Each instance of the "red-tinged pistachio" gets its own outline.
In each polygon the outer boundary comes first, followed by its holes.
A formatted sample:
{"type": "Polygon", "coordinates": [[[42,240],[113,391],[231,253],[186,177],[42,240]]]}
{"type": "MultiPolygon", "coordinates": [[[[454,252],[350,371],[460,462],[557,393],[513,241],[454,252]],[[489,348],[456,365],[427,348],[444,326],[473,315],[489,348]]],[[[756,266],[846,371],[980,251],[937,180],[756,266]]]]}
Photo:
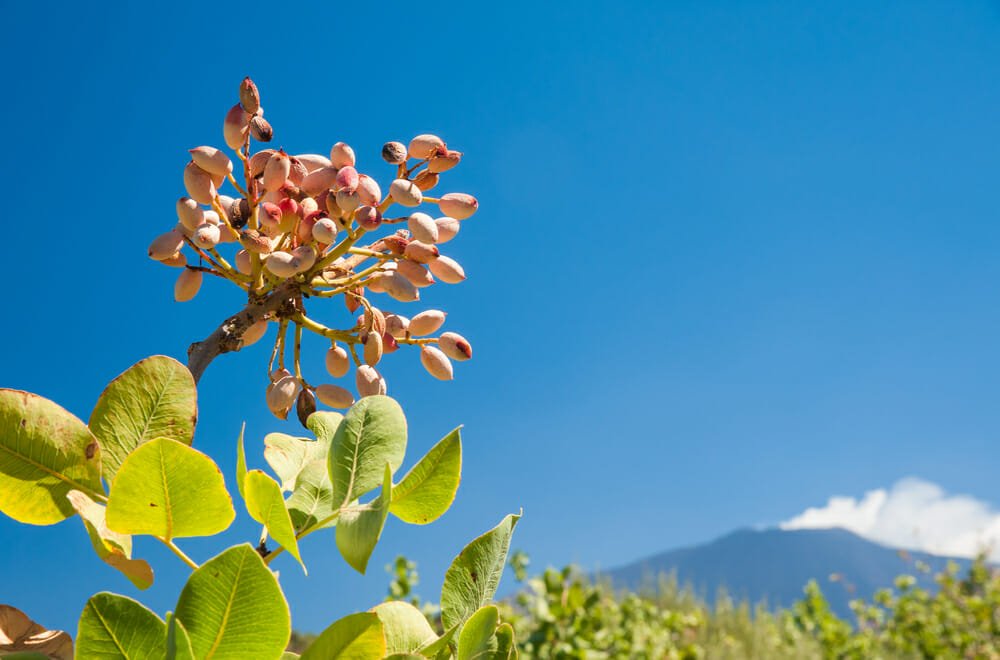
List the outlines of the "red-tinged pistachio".
{"type": "Polygon", "coordinates": [[[236,150],[242,147],[246,138],[247,126],[247,115],[240,103],[236,103],[227,113],[224,121],[223,128],[224,141],[231,149],[236,150]]]}
{"type": "Polygon", "coordinates": [[[296,186],[301,186],[302,182],[308,174],[309,172],[303,163],[296,156],[290,156],[290,168],[289,181],[296,186]]]}
{"type": "Polygon", "coordinates": [[[381,224],[382,216],[380,212],[376,207],[368,206],[361,206],[355,211],[354,218],[360,227],[368,231],[374,230],[381,224]]]}
{"type": "Polygon", "coordinates": [[[458,334],[453,332],[445,332],[439,337],[438,344],[439,349],[447,356],[454,360],[462,361],[471,359],[472,355],[472,350],[471,345],[465,338],[458,334]]]}
{"type": "Polygon", "coordinates": [[[305,216],[299,223],[296,232],[296,237],[300,243],[307,243],[311,241],[312,237],[312,230],[318,220],[327,216],[324,211],[313,211],[305,216]]]}
{"type": "Polygon", "coordinates": [[[312,228],[312,235],[313,239],[322,244],[330,245],[336,242],[336,237],[338,230],[336,223],[327,217],[317,219],[312,228]]]}
{"type": "Polygon", "coordinates": [[[381,201],[381,190],[377,182],[371,177],[365,174],[359,174],[359,179],[357,189],[357,193],[362,204],[377,206],[381,201]]]}
{"type": "Polygon", "coordinates": [[[430,215],[421,212],[417,212],[410,215],[408,219],[407,224],[413,238],[424,243],[432,244],[438,242],[438,227],[434,220],[430,215]]]}
{"type": "Polygon", "coordinates": [[[384,144],[381,151],[382,158],[388,163],[393,164],[399,164],[405,162],[407,158],[407,149],[405,145],[400,142],[391,141],[384,144]]]}
{"type": "Polygon", "coordinates": [[[259,341],[265,335],[268,328],[268,320],[261,320],[251,325],[245,330],[241,339],[241,347],[244,348],[249,346],[259,341]]]}
{"type": "Polygon", "coordinates": [[[430,271],[439,279],[448,284],[458,284],[466,279],[464,270],[459,263],[449,257],[441,255],[429,264],[430,271]]]}
{"type": "Polygon", "coordinates": [[[267,143],[273,139],[273,129],[269,122],[261,116],[253,116],[249,122],[249,129],[252,137],[259,142],[267,143]]]}
{"type": "Polygon", "coordinates": [[[387,294],[396,300],[403,302],[413,302],[419,300],[419,293],[417,289],[407,278],[397,271],[393,270],[383,274],[379,281],[387,294]]]}
{"type": "Polygon", "coordinates": [[[273,235],[277,230],[282,218],[282,211],[278,205],[270,202],[263,202],[259,207],[258,214],[258,218],[262,226],[268,233],[273,235]]]}
{"type": "Polygon", "coordinates": [[[330,160],[333,166],[337,168],[353,167],[356,163],[355,154],[352,148],[348,145],[342,142],[338,142],[331,147],[330,156],[330,160]]]}
{"type": "Polygon", "coordinates": [[[478,210],[478,202],[475,197],[464,193],[447,193],[440,198],[438,205],[443,213],[458,220],[463,220],[473,215],[478,210]]]}
{"type": "Polygon", "coordinates": [[[389,190],[389,194],[393,201],[407,207],[415,207],[420,205],[422,201],[422,193],[418,186],[414,183],[405,179],[395,179],[391,184],[389,190]]]}
{"type": "Polygon", "coordinates": [[[386,324],[385,315],[377,308],[371,307],[371,320],[369,323],[368,314],[364,313],[359,316],[357,323],[358,327],[368,331],[374,331],[380,333],[384,332],[386,328],[386,324]]]}
{"type": "Polygon", "coordinates": [[[409,142],[408,153],[409,157],[422,160],[429,158],[435,155],[441,150],[447,149],[445,143],[439,136],[428,134],[423,134],[415,137],[409,142]]]}
{"type": "Polygon", "coordinates": [[[180,197],[176,204],[176,210],[179,222],[189,229],[192,230],[204,222],[204,211],[195,200],[188,197],[180,197]]]}
{"type": "Polygon", "coordinates": [[[357,311],[361,305],[361,298],[364,297],[365,291],[365,287],[359,287],[346,293],[344,297],[345,306],[351,314],[357,311]]]}
{"type": "Polygon", "coordinates": [[[300,185],[301,190],[306,194],[310,196],[315,196],[331,188],[336,183],[337,175],[337,169],[332,167],[322,167],[312,171],[305,177],[300,185]]]}
{"type": "Polygon", "coordinates": [[[429,191],[437,185],[439,181],[439,175],[431,172],[423,171],[416,176],[413,181],[416,186],[423,192],[429,191]]]}
{"type": "Polygon", "coordinates": [[[352,212],[361,205],[361,200],[357,191],[353,192],[343,189],[336,192],[334,196],[336,205],[341,212],[348,214],[352,212]]]}
{"type": "Polygon", "coordinates": [[[318,205],[316,200],[311,197],[307,197],[302,199],[299,203],[302,217],[305,217],[318,211],[321,207],[318,205]]]}
{"type": "Polygon", "coordinates": [[[376,366],[381,359],[383,352],[383,342],[381,334],[375,331],[370,331],[368,334],[364,344],[363,358],[365,363],[372,366],[376,366]]]}
{"type": "Polygon", "coordinates": [[[228,208],[227,214],[231,225],[236,229],[241,229],[247,225],[251,214],[249,203],[246,199],[241,198],[234,201],[228,208]]]}
{"type": "Polygon", "coordinates": [[[205,210],[203,217],[204,221],[202,224],[208,223],[215,225],[221,225],[222,221],[219,215],[216,211],[212,210],[205,210]]]}
{"type": "Polygon", "coordinates": [[[335,378],[339,378],[345,375],[349,371],[350,365],[350,359],[346,350],[335,344],[326,352],[325,365],[328,373],[335,378]]]}
{"type": "Polygon", "coordinates": [[[410,320],[406,317],[396,314],[386,315],[386,332],[395,338],[401,338],[405,337],[409,326],[410,320]]]}
{"type": "Polygon", "coordinates": [[[389,354],[395,352],[399,347],[397,339],[387,332],[382,334],[383,350],[383,354],[389,354]]]}
{"type": "Polygon", "coordinates": [[[386,248],[394,255],[402,255],[409,241],[409,239],[398,234],[396,234],[385,237],[382,241],[386,248]]]}
{"type": "Polygon", "coordinates": [[[278,418],[284,420],[294,403],[300,388],[300,383],[294,376],[286,376],[274,382],[272,387],[268,390],[266,398],[267,405],[270,411],[278,418]]]}
{"type": "Polygon", "coordinates": [[[160,235],[153,240],[148,249],[148,256],[154,260],[161,261],[170,257],[181,250],[184,244],[184,235],[176,229],[172,230],[160,235]]]}
{"type": "Polygon", "coordinates": [[[404,255],[406,258],[419,263],[430,263],[439,258],[439,249],[434,245],[415,240],[411,240],[407,245],[404,251],[404,255]]]}
{"type": "Polygon", "coordinates": [[[434,279],[430,272],[423,266],[413,261],[404,260],[398,262],[397,271],[401,274],[415,286],[421,288],[429,286],[434,283],[434,279]]]}
{"type": "Polygon", "coordinates": [[[217,195],[217,202],[222,208],[227,219],[229,219],[229,210],[232,205],[236,200],[232,197],[225,195],[219,194],[221,195],[217,195]]]}
{"type": "Polygon", "coordinates": [[[421,349],[420,359],[422,364],[428,372],[434,377],[440,380],[453,380],[453,368],[451,363],[447,356],[439,349],[430,345],[424,345],[421,349]]]}
{"type": "Polygon", "coordinates": [[[174,292],[174,297],[177,302],[185,302],[194,298],[197,294],[201,286],[203,278],[202,272],[188,268],[184,268],[179,275],[175,283],[174,292]]]}
{"type": "Polygon", "coordinates": [[[332,384],[322,384],[315,387],[315,393],[320,402],[329,407],[339,409],[345,409],[350,407],[354,402],[354,396],[350,391],[342,387],[332,384]]]}
{"type": "Polygon", "coordinates": [[[299,263],[295,273],[303,273],[312,268],[316,261],[318,255],[316,249],[311,245],[302,245],[292,250],[292,253],[299,263]]]}
{"type": "Polygon", "coordinates": [[[202,204],[211,204],[216,194],[216,187],[212,179],[211,175],[191,161],[185,166],[183,178],[185,188],[189,197],[202,204]]]}
{"type": "Polygon", "coordinates": [[[377,293],[385,293],[385,281],[388,276],[388,272],[376,272],[366,280],[367,286],[370,292],[377,293]]]}
{"type": "Polygon", "coordinates": [[[202,146],[189,150],[193,161],[197,165],[202,169],[212,175],[226,177],[233,169],[233,164],[227,155],[219,149],[208,146],[202,146]]]}
{"type": "Polygon", "coordinates": [[[283,251],[275,251],[270,254],[264,263],[267,270],[273,274],[281,278],[288,278],[293,276],[297,273],[300,262],[293,254],[283,251]]]}
{"type": "Polygon", "coordinates": [[[261,234],[254,230],[245,230],[241,232],[240,242],[243,247],[250,252],[258,254],[269,254],[273,248],[270,238],[261,234]]]}
{"type": "Polygon", "coordinates": [[[283,150],[280,150],[272,155],[265,166],[262,180],[265,190],[270,191],[276,191],[284,185],[290,173],[290,169],[291,165],[290,160],[283,150]]]}
{"type": "Polygon", "coordinates": [[[262,176],[265,168],[270,158],[278,152],[273,149],[265,149],[251,155],[249,163],[251,177],[256,178],[262,176]]]}
{"type": "Polygon", "coordinates": [[[434,220],[438,230],[438,238],[437,243],[439,244],[447,242],[454,238],[458,233],[460,228],[460,222],[453,217],[443,216],[434,220]]]}
{"type": "Polygon", "coordinates": [[[422,336],[431,334],[437,331],[443,324],[447,316],[446,312],[439,310],[426,310],[415,315],[410,321],[408,329],[410,334],[414,336],[422,336]]]}
{"type": "Polygon", "coordinates": [[[300,205],[294,199],[286,197],[281,200],[278,205],[281,213],[279,226],[279,230],[283,233],[290,231],[301,218],[302,214],[300,205]]]}
{"type": "Polygon", "coordinates": [[[463,153],[452,150],[447,150],[444,154],[435,156],[428,162],[428,171],[434,173],[441,173],[451,169],[459,164],[463,153]]]}
{"type": "Polygon", "coordinates": [[[303,389],[298,395],[296,403],[296,410],[297,416],[302,426],[306,427],[309,416],[316,411],[316,397],[312,392],[307,389],[303,389]]]}
{"type": "Polygon", "coordinates": [[[162,264],[173,267],[182,267],[186,266],[187,262],[186,256],[182,252],[178,252],[173,255],[160,261],[162,264]]]}
{"type": "Polygon", "coordinates": [[[305,167],[307,174],[324,167],[331,167],[332,165],[331,161],[325,156],[317,154],[299,154],[294,157],[305,167]]]}
{"type": "Polygon", "coordinates": [[[236,252],[235,257],[235,264],[238,271],[239,272],[245,275],[250,275],[252,271],[251,258],[250,253],[245,249],[236,252]]]}
{"type": "Polygon", "coordinates": [[[361,397],[386,394],[387,390],[385,380],[371,365],[363,364],[357,368],[356,375],[356,383],[359,394],[361,397]]]}
{"type": "Polygon", "coordinates": [[[200,248],[205,249],[213,248],[220,242],[220,230],[218,225],[206,223],[197,228],[190,239],[200,248]]]}
{"type": "Polygon", "coordinates": [[[356,191],[359,183],[359,176],[357,170],[352,166],[343,166],[338,169],[336,177],[335,184],[337,190],[352,192],[356,191]]]}
{"type": "Polygon", "coordinates": [[[247,113],[252,115],[260,109],[260,96],[256,84],[248,77],[244,78],[239,87],[239,96],[240,102],[243,108],[247,113]]]}

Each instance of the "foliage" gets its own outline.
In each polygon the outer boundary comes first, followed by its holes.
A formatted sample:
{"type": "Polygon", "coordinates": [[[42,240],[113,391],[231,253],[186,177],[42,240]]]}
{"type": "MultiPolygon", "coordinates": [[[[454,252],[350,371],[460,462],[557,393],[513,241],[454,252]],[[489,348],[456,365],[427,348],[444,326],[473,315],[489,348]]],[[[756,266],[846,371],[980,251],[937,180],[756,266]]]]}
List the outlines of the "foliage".
{"type": "MultiPolygon", "coordinates": [[[[655,588],[636,593],[618,592],[605,582],[592,580],[574,568],[550,569],[528,581],[512,601],[501,603],[501,612],[515,630],[522,657],[596,660],[602,658],[914,658],[1000,658],[1000,574],[980,559],[960,578],[955,566],[935,577],[939,588],[933,592],[917,587],[913,576],[901,576],[892,588],[883,589],[869,601],[857,600],[852,604],[857,620],[845,621],[833,613],[816,582],[806,585],[803,598],[787,609],[773,612],[761,605],[752,609],[748,603],[736,603],[722,592],[712,608],[670,577],[662,577],[655,588]]],[[[523,562],[524,557],[516,552],[510,563],[523,562]]]]}

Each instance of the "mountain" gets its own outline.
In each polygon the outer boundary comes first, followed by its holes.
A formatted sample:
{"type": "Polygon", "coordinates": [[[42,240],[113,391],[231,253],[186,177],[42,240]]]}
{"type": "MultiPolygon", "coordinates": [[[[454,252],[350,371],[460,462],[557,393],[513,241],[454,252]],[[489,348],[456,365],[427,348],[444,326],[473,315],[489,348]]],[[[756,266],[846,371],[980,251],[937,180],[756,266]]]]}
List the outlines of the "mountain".
{"type": "MultiPolygon", "coordinates": [[[[616,586],[634,589],[650,585],[658,575],[674,573],[681,585],[689,585],[711,602],[719,589],[724,587],[733,597],[754,603],[764,601],[770,606],[787,606],[802,596],[804,587],[811,578],[818,582],[835,612],[844,617],[850,616],[849,600],[858,597],[869,597],[879,588],[890,587],[897,576],[904,573],[918,575],[913,562],[919,560],[929,564],[933,573],[943,570],[949,558],[918,552],[902,551],[877,544],[844,529],[763,530],[739,530],[705,544],[668,551],[603,573],[616,586]],[[836,583],[830,579],[833,574],[841,576],[836,583]]],[[[933,586],[932,580],[928,577],[919,580],[923,586],[933,586]]],[[[952,559],[965,568],[969,560],[952,559]]]]}

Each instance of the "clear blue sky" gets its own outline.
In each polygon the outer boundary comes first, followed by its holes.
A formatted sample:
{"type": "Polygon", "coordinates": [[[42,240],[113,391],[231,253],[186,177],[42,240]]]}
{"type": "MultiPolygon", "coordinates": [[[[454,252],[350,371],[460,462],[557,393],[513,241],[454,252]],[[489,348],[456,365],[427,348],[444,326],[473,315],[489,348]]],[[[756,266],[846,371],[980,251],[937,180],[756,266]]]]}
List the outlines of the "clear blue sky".
{"type": "MultiPolygon", "coordinates": [[[[441,522],[419,529],[391,521],[366,578],[356,577],[336,555],[332,534],[316,534],[304,543],[309,578],[291,561],[277,561],[299,628],[316,631],[346,611],[371,606],[385,591],[384,564],[400,551],[421,562],[423,595],[436,599],[444,567],[466,541],[523,506],[515,546],[531,552],[537,566],[570,561],[605,567],[748,525],[775,523],[836,493],[860,493],[912,474],[999,503],[1000,367],[1000,6],[991,2],[615,2],[599,3],[192,3],[66,4],[3,2],[2,81],[5,299],[0,384],[47,395],[85,419],[104,384],[139,358],[160,352],[178,357],[242,304],[236,289],[211,280],[191,304],[172,303],[173,271],[146,258],[149,240],[172,225],[188,147],[222,143],[220,125],[243,75],[256,79],[278,143],[293,152],[323,151],[340,139],[354,145],[362,166],[389,179],[377,153],[383,141],[434,131],[467,155],[446,186],[478,195],[482,208],[448,247],[470,274],[464,286],[428,289],[425,302],[450,311],[449,325],[473,340],[476,358],[458,366],[456,382],[439,384],[424,374],[414,353],[389,356],[386,378],[411,419],[411,460],[459,422],[467,426],[464,477],[456,505],[441,522]]],[[[28,529],[3,518],[0,596],[48,625],[72,629],[87,595],[102,588],[137,595],[125,580],[95,559],[79,521],[28,529]]],[[[202,381],[197,447],[215,456],[232,484],[234,438],[245,419],[251,449],[267,432],[296,429],[273,419],[263,407],[265,344],[215,362],[202,381]]],[[[152,542],[138,542],[137,554],[154,562],[158,583],[139,598],[161,612],[173,606],[187,569],[152,542]]],[[[252,540],[258,530],[243,514],[223,541],[252,540]]],[[[220,541],[183,544],[200,561],[221,549],[220,541]]],[[[316,374],[322,371],[322,351],[312,346],[316,374]]]]}

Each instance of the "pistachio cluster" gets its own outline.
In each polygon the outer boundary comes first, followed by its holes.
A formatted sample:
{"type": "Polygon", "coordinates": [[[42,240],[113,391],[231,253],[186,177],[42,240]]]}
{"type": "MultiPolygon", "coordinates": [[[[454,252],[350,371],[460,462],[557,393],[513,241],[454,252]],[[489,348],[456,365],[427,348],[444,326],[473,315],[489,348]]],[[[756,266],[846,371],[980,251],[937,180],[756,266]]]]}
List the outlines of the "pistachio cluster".
{"type": "Polygon", "coordinates": [[[389,142],[382,147],[382,159],[397,169],[385,195],[375,178],[358,170],[354,149],[341,141],[333,145],[328,156],[316,154],[287,154],[283,149],[263,148],[251,154],[251,141],[269,143],[275,132],[264,117],[257,86],[247,77],[239,86],[239,102],[227,112],[223,125],[224,140],[242,165],[242,185],[234,175],[234,162],[221,150],[207,145],[194,148],[182,175],[187,194],[176,202],[177,226],[153,240],[148,253],[153,260],[182,269],[174,287],[175,300],[183,302],[196,297],[206,273],[227,280],[247,292],[249,306],[270,299],[280,302],[240,331],[239,348],[260,341],[272,324],[278,328],[268,367],[267,406],[283,420],[294,405],[302,422],[316,409],[316,400],[333,408],[348,408],[356,398],[350,390],[335,383],[312,385],[303,376],[300,341],[305,330],[332,340],[324,362],[331,378],[345,378],[354,366],[357,395],[386,394],[386,383],[377,368],[384,355],[407,345],[418,347],[422,365],[435,379],[452,380],[454,360],[468,360],[473,352],[467,339],[453,332],[440,332],[447,314],[431,308],[409,317],[377,308],[370,294],[381,294],[399,303],[419,302],[421,289],[440,281],[454,285],[466,279],[461,264],[440,252],[440,246],[456,237],[463,221],[475,213],[479,204],[472,195],[451,192],[435,198],[424,194],[438,186],[441,175],[459,164],[463,154],[448,148],[441,138],[428,134],[415,136],[408,144],[389,142]],[[305,299],[340,297],[356,320],[348,328],[327,327],[307,314],[305,299]],[[437,217],[417,209],[427,204],[436,205],[441,214],[437,217]],[[292,363],[286,366],[287,343],[292,343],[292,363]],[[228,260],[221,252],[228,243],[234,251],[228,260]],[[389,231],[377,239],[372,235],[385,225],[389,231]],[[185,247],[197,258],[197,265],[190,263],[185,247]],[[232,194],[221,192],[228,183],[232,194]]]}

